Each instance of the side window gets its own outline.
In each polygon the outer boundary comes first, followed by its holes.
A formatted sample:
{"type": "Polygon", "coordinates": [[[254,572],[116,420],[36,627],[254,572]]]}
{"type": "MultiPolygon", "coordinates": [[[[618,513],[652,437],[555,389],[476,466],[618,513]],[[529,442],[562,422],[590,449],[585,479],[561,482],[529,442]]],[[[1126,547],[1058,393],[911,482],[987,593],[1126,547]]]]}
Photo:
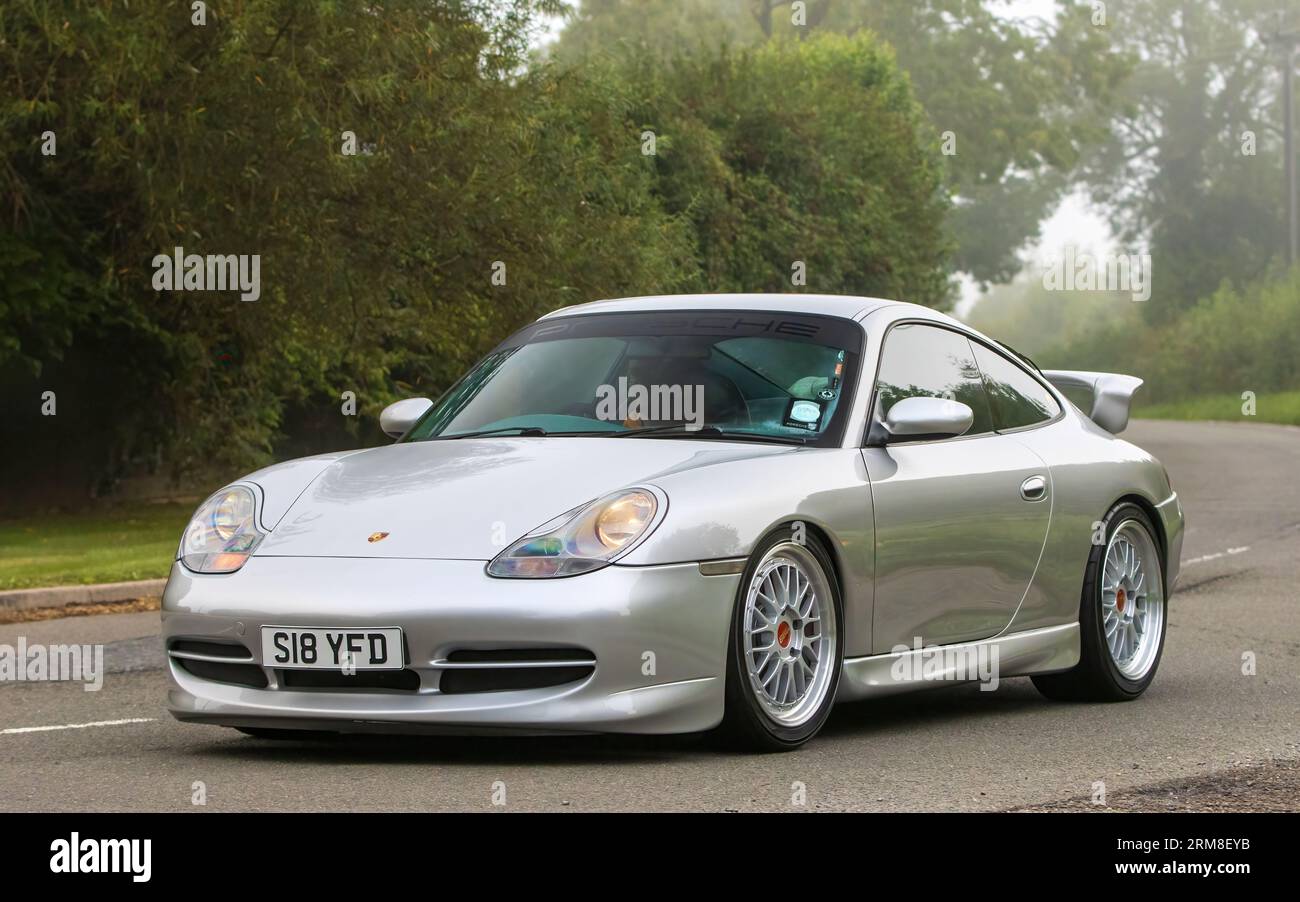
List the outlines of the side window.
{"type": "Polygon", "coordinates": [[[893,327],[886,336],[877,382],[878,413],[882,415],[901,399],[918,396],[942,397],[968,404],[974,414],[974,421],[966,436],[987,433],[993,430],[988,399],[970,343],[963,335],[946,329],[920,324],[904,324],[893,327]]]}
{"type": "Polygon", "coordinates": [[[982,372],[991,406],[995,428],[1002,430],[1020,428],[1051,420],[1060,413],[1060,406],[1048,391],[1035,379],[1020,367],[993,350],[972,342],[977,361],[982,372]]]}

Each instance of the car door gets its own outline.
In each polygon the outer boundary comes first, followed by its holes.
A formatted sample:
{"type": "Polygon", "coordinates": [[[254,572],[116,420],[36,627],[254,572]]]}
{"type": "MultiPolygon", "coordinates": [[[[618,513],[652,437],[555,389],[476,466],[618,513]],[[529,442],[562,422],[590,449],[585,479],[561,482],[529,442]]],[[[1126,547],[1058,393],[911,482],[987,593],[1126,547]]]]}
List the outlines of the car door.
{"type": "Polygon", "coordinates": [[[884,337],[873,402],[873,416],[881,419],[892,405],[903,398],[924,395],[954,399],[970,406],[975,415],[971,429],[956,438],[891,443],[863,449],[874,504],[876,581],[873,645],[875,653],[886,653],[899,646],[946,644],[993,636],[1008,626],[1032,580],[1047,535],[1051,506],[1050,472],[1040,458],[1012,435],[995,432],[994,413],[971,343],[963,332],[933,323],[904,322],[894,325],[884,337]]]}

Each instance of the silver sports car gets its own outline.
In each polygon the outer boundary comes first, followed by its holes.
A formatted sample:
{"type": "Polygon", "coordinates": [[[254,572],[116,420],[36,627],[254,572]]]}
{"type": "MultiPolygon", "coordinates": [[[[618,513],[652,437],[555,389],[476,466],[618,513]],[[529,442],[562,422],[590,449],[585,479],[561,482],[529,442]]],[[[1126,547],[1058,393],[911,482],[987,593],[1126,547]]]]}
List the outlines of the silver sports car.
{"type": "Polygon", "coordinates": [[[1120,438],[1139,379],[1114,374],[1040,371],[1028,358],[940,313],[903,302],[786,294],[679,296],[597,302],[553,312],[508,338],[437,400],[400,400],[381,415],[391,446],[308,457],[259,470],[223,488],[201,505],[182,538],[163,599],[163,630],[170,675],[169,709],[180,720],[225,725],[268,738],[310,731],[724,732],[750,748],[790,749],[816,735],[834,703],[971,680],[994,689],[999,679],[1027,674],[1049,698],[1107,701],[1141,696],[1158,668],[1183,536],[1183,511],[1160,462],[1120,438]]]}

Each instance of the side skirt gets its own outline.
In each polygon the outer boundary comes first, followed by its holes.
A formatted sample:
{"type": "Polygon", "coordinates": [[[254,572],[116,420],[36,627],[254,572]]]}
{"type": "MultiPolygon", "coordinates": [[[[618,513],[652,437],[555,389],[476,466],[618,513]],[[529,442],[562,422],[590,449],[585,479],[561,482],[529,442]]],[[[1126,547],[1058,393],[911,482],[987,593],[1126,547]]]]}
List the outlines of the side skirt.
{"type": "Polygon", "coordinates": [[[1080,628],[1078,622],[1003,635],[976,641],[951,645],[929,646],[897,653],[845,659],[836,701],[879,697],[963,682],[975,682],[991,672],[996,679],[1069,670],[1080,661],[1080,628]]]}

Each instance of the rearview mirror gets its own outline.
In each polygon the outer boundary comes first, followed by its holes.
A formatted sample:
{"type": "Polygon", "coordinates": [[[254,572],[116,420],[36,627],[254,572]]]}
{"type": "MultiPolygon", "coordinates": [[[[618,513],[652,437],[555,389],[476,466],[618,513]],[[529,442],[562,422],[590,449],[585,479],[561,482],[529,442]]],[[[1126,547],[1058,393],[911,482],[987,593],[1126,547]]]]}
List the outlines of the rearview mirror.
{"type": "Polygon", "coordinates": [[[889,441],[903,441],[927,438],[947,438],[963,434],[972,426],[974,418],[973,410],[964,403],[937,397],[918,396],[904,399],[894,404],[886,414],[884,425],[889,441]]]}
{"type": "Polygon", "coordinates": [[[432,407],[433,403],[430,399],[423,397],[405,399],[394,403],[386,407],[382,412],[380,418],[380,425],[383,432],[393,438],[397,438],[405,434],[420,417],[432,407]]]}

